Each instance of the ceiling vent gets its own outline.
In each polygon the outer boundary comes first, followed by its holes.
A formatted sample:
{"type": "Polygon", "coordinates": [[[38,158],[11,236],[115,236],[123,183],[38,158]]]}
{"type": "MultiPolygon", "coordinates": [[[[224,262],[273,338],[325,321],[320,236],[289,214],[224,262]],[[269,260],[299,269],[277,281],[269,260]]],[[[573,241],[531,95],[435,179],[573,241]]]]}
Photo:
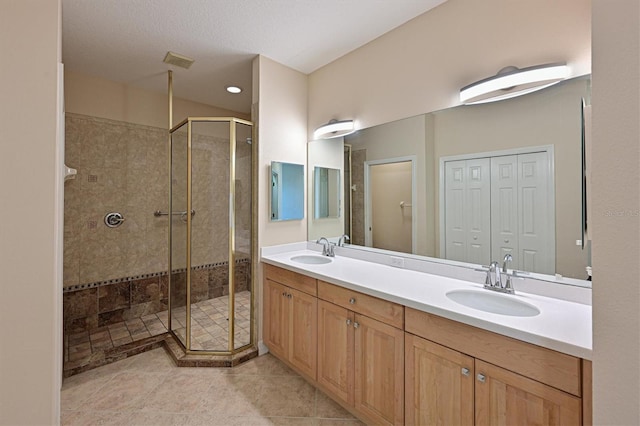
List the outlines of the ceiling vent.
{"type": "Polygon", "coordinates": [[[163,61],[168,64],[174,65],[185,69],[189,69],[194,62],[194,60],[185,56],[169,51],[166,55],[163,61]]]}

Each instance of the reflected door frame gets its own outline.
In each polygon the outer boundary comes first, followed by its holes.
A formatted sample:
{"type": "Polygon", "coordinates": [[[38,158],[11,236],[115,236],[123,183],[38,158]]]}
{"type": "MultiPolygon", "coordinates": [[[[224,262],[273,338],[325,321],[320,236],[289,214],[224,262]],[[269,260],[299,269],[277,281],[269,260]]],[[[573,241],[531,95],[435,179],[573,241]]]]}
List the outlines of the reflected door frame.
{"type": "Polygon", "coordinates": [[[378,165],[411,162],[411,188],[412,200],[411,204],[412,224],[412,252],[414,255],[417,251],[417,206],[418,202],[417,195],[417,156],[413,155],[412,156],[396,157],[385,159],[365,161],[364,165],[365,209],[365,246],[372,247],[373,241],[372,227],[373,221],[372,209],[371,178],[371,167],[378,165]]]}

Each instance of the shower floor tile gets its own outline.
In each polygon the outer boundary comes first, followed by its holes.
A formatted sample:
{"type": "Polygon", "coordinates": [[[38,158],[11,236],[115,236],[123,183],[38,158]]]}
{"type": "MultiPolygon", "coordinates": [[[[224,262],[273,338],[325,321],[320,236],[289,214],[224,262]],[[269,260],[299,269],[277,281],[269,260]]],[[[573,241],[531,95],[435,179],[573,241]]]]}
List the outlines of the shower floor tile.
{"type": "MultiPolygon", "coordinates": [[[[191,315],[192,319],[191,330],[191,350],[224,351],[228,350],[229,341],[228,316],[228,296],[223,296],[218,298],[205,300],[191,305],[191,315]]],[[[247,291],[235,293],[235,314],[234,343],[236,348],[250,344],[250,329],[251,293],[247,291]]],[[[186,307],[173,309],[173,318],[177,320],[173,330],[183,343],[185,342],[186,324],[185,325],[186,307]]]]}
{"type": "MultiPolygon", "coordinates": [[[[102,327],[93,330],[68,335],[65,339],[65,370],[71,370],[87,364],[103,355],[107,351],[137,341],[166,333],[168,321],[168,311],[163,311],[155,314],[151,314],[102,327]]],[[[206,300],[191,305],[192,325],[192,350],[224,351],[228,350],[228,296],[223,296],[218,298],[206,300]]],[[[247,291],[236,293],[235,302],[236,315],[235,320],[234,339],[236,348],[249,344],[250,336],[251,293],[247,291]]],[[[174,331],[184,343],[186,327],[186,307],[173,309],[174,331]]]]}

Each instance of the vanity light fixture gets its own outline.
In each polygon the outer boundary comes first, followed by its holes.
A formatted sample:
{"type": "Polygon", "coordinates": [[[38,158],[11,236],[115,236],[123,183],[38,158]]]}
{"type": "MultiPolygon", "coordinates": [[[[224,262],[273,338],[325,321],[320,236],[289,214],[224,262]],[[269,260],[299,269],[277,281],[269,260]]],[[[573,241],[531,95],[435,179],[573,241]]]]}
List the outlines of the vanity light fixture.
{"type": "Polygon", "coordinates": [[[494,76],[475,82],[460,89],[460,101],[466,105],[492,102],[512,98],[543,89],[559,82],[567,78],[569,74],[569,69],[566,63],[553,63],[524,68],[520,69],[514,66],[510,66],[502,69],[494,76]]]}
{"type": "Polygon", "coordinates": [[[331,119],[328,123],[321,126],[314,131],[314,139],[328,139],[347,135],[355,132],[354,120],[345,120],[339,121],[335,119],[331,119]]]}
{"type": "Polygon", "coordinates": [[[242,92],[242,90],[240,87],[236,86],[227,86],[226,88],[227,92],[234,94],[237,94],[242,92]]]}

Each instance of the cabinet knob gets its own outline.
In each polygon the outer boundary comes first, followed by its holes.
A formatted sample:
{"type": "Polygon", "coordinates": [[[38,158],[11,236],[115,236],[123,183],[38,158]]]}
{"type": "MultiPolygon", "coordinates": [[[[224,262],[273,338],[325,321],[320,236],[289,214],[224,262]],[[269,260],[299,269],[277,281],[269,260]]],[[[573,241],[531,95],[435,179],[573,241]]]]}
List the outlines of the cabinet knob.
{"type": "Polygon", "coordinates": [[[292,298],[292,294],[287,294],[287,298],[291,299],[292,298]]]}
{"type": "Polygon", "coordinates": [[[352,297],[352,298],[349,299],[349,303],[351,304],[355,304],[356,303],[356,299],[352,297]]]}
{"type": "Polygon", "coordinates": [[[286,298],[286,292],[284,292],[283,291],[282,296],[285,296],[286,298]]]}
{"type": "Polygon", "coordinates": [[[347,325],[350,325],[352,321],[349,319],[347,319],[346,322],[347,325]]]}
{"type": "Polygon", "coordinates": [[[482,383],[485,383],[486,379],[485,375],[481,374],[478,374],[477,376],[477,380],[482,383]]]}
{"type": "Polygon", "coordinates": [[[464,368],[464,366],[461,370],[462,375],[467,376],[467,378],[470,374],[470,370],[468,368],[464,368]]]}
{"type": "Polygon", "coordinates": [[[503,241],[507,244],[510,242],[508,241],[510,240],[506,239],[503,241]]]}
{"type": "Polygon", "coordinates": [[[357,328],[359,327],[359,323],[358,322],[354,322],[353,324],[354,328],[358,329],[357,328]]]}

